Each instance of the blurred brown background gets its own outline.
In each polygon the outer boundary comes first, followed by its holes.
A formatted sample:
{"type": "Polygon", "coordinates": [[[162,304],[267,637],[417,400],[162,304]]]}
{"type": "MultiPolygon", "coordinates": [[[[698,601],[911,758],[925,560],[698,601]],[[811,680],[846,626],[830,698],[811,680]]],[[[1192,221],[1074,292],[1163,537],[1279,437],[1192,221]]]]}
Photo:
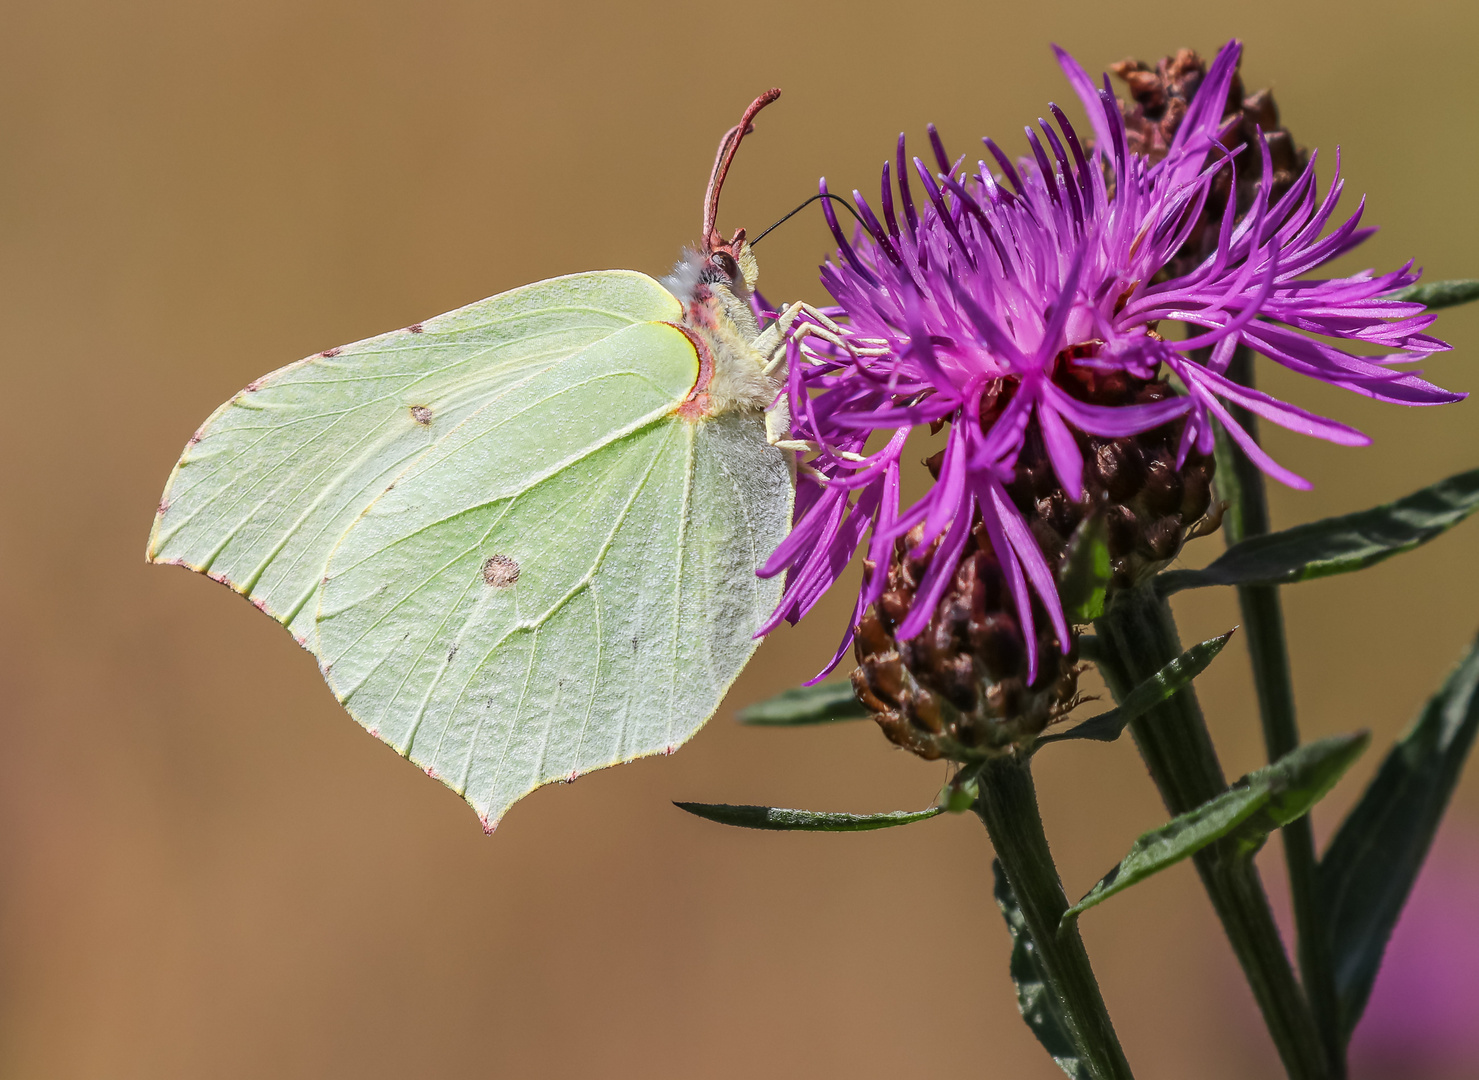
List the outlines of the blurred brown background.
{"type": "MultiPolygon", "coordinates": [[[[1352,210],[1363,190],[1380,233],[1346,269],[1418,259],[1434,277],[1479,276],[1477,27],[1471,3],[1271,0],[1141,7],[1058,0],[1016,5],[949,0],[919,11],[893,4],[284,0],[212,3],[51,0],[0,6],[0,318],[5,328],[0,613],[0,1075],[18,1077],[988,1077],[1015,1080],[1059,1075],[1019,1022],[1006,972],[1007,936],[990,899],[989,843],[973,818],[861,836],[780,836],[722,829],[671,808],[674,797],[860,810],[927,805],[944,772],[892,750],[870,725],[790,733],[739,728],[731,710],[811,675],[840,634],[839,603],[767,644],[713,724],[677,756],[599,773],[521,803],[489,839],[466,806],[351,723],[284,631],[205,578],[141,561],[151,515],[170,467],[194,426],[249,379],[292,360],[549,275],[610,266],[662,273],[698,231],[700,197],[717,137],[759,89],[784,87],[732,174],[720,224],[759,230],[807,195],[824,172],[837,190],[870,186],[898,131],[936,121],[953,149],[988,133],[1018,151],[1021,125],[1070,97],[1047,48],[1057,40],[1096,72],[1115,59],[1245,38],[1249,86],[1272,85],[1299,141],[1344,154],[1352,210]]],[[[1389,741],[1479,627],[1479,527],[1472,524],[1412,556],[1286,593],[1304,728],[1309,737],[1368,726],[1389,741]]],[[[1182,867],[1093,912],[1083,928],[1131,1058],[1143,1078],[1269,1077],[1273,1058],[1192,871],[1182,867]]],[[[1473,403],[1417,413],[1265,374],[1274,389],[1375,435],[1366,451],[1274,436],[1275,453],[1316,482],[1314,494],[1273,493],[1281,524],[1368,505],[1479,462],[1473,403]]],[[[1083,892],[1163,810],[1130,745],[1057,747],[1038,760],[1042,803],[1070,893],[1083,892]]],[[[1230,772],[1259,764],[1260,743],[1241,653],[1231,648],[1200,685],[1230,772]]],[[[812,297],[826,233],[809,212],[762,246],[763,284],[773,297],[812,297]]],[[[1479,309],[1439,320],[1457,350],[1428,369],[1443,385],[1478,390],[1479,309]]],[[[1196,595],[1181,606],[1184,637],[1200,640],[1238,621],[1231,595],[1196,595]]],[[[1315,816],[1325,835],[1375,764],[1375,752],[1315,816]]],[[[1479,829],[1479,778],[1471,767],[1452,824],[1479,829]]]]}

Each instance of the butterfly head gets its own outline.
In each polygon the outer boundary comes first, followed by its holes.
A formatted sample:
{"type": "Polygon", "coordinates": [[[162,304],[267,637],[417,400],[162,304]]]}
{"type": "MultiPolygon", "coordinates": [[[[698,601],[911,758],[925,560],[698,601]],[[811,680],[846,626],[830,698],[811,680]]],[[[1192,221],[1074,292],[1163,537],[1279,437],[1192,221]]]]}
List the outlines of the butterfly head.
{"type": "Polygon", "coordinates": [[[738,295],[746,295],[753,290],[758,280],[758,265],[743,229],[739,229],[730,240],[711,246],[706,245],[706,250],[700,254],[699,280],[711,285],[718,284],[726,286],[738,295]]]}
{"type": "Polygon", "coordinates": [[[779,96],[780,91],[773,88],[754,100],[736,125],[722,137],[704,200],[702,239],[698,250],[687,250],[664,284],[684,307],[680,328],[695,346],[700,365],[693,391],[678,410],[680,416],[695,421],[742,409],[759,414],[775,400],[779,390],[778,381],[765,370],[769,358],[755,348],[761,334],[752,302],[759,269],[743,228],[726,240],[717,228],[719,198],[731,163],[756,114],[779,96]]]}
{"type": "Polygon", "coordinates": [[[730,166],[745,135],[752,131],[755,116],[780,96],[780,89],[771,89],[755,99],[746,110],[738,124],[727,132],[721,140],[704,199],[703,224],[699,280],[709,284],[723,284],[736,293],[746,295],[753,289],[758,279],[758,267],[743,229],[738,230],[726,241],[716,226],[720,195],[730,166]]]}

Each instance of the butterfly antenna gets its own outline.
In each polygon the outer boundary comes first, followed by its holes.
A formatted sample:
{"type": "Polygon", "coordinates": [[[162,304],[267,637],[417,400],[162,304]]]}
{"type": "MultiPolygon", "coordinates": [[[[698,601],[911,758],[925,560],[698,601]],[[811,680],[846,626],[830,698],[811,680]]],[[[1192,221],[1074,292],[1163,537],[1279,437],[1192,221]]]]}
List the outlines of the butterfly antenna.
{"type": "Polygon", "coordinates": [[[769,233],[814,202],[823,199],[828,199],[845,207],[860,224],[867,228],[858,212],[846,198],[832,193],[819,193],[809,198],[775,222],[750,242],[752,247],[756,245],[769,233]]]}
{"type": "Polygon", "coordinates": [[[711,251],[725,242],[717,229],[717,216],[720,193],[730,166],[744,136],[753,130],[752,121],[761,110],[776,100],[782,92],[778,89],[771,89],[756,98],[745,111],[739,124],[728,131],[721,140],[704,201],[703,244],[705,251],[711,251]]]}

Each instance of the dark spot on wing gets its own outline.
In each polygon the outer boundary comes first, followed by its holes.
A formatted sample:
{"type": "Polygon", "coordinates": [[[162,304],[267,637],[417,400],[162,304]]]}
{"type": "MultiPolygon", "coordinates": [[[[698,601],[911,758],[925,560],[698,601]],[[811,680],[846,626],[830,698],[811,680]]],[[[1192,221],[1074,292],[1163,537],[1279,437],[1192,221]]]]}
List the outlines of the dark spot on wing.
{"type": "Polygon", "coordinates": [[[432,410],[428,407],[424,405],[413,405],[409,407],[411,415],[415,422],[423,426],[430,426],[432,417],[432,410]]]}
{"type": "Polygon", "coordinates": [[[343,351],[339,346],[320,352],[319,356],[323,358],[332,358],[337,356],[343,351]]]}
{"type": "Polygon", "coordinates": [[[411,333],[418,334],[423,332],[423,325],[420,323],[415,323],[406,328],[411,333]]]}
{"type": "Polygon", "coordinates": [[[483,563],[482,576],[487,585],[498,588],[508,587],[517,581],[520,574],[520,568],[517,562],[508,556],[499,554],[489,558],[483,563]]]}

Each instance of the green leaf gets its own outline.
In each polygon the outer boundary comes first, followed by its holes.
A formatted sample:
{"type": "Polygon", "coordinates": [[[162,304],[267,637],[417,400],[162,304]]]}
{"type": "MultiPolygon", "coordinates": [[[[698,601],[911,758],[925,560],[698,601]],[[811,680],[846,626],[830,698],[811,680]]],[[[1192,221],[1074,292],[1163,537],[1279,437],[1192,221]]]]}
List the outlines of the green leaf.
{"type": "Polygon", "coordinates": [[[870,713],[857,699],[850,682],[838,681],[789,689],[774,697],[741,710],[737,715],[738,722],[750,725],[773,726],[798,726],[866,718],[870,713]]]}
{"type": "Polygon", "coordinates": [[[782,831],[847,832],[868,831],[910,824],[937,816],[946,810],[940,806],[909,812],[889,812],[863,815],[834,812],[819,812],[752,805],[711,804],[688,802],[674,802],[675,806],[697,816],[723,824],[754,829],[782,831]]]}
{"type": "Polygon", "coordinates": [[[1010,974],[1016,989],[1019,1009],[1025,1023],[1065,1074],[1074,1080],[1093,1080],[1090,1072],[1075,1047],[1060,1003],[1039,962],[1035,945],[1011,886],[998,860],[993,860],[994,896],[1002,912],[1013,942],[1010,963],[1010,974]]]}
{"type": "Polygon", "coordinates": [[[1085,739],[1107,742],[1115,741],[1130,723],[1186,686],[1209,665],[1220,652],[1234,632],[1235,628],[1219,636],[1193,646],[1133,689],[1118,707],[1093,717],[1064,732],[1039,738],[1038,745],[1070,739],[1085,739]]]}
{"type": "Polygon", "coordinates": [[[1093,513],[1082,522],[1069,540],[1058,576],[1059,594],[1067,621],[1071,624],[1082,625],[1092,622],[1103,614],[1107,591],[1113,575],[1108,544],[1107,526],[1103,513],[1093,513]]]}
{"type": "Polygon", "coordinates": [[[1224,838],[1235,843],[1240,852],[1251,855],[1263,844],[1270,832],[1304,815],[1325,795],[1369,744],[1369,732],[1332,737],[1296,749],[1269,766],[1248,774],[1219,796],[1137,839],[1126,857],[1063,915],[1062,928],[1084,911],[1224,838]]]}
{"type": "Polygon", "coordinates": [[[783,453],[768,445],[760,412],[691,417],[682,413],[702,370],[695,347],[679,328],[683,302],[645,274],[611,270],[538,282],[391,333],[316,355],[260,378],[215,412],[191,440],[170,478],[150,539],[148,557],[209,573],[281,622],[315,655],[334,695],[363,727],[464,797],[490,829],[514,801],[541,785],[680,746],[712,715],[757,645],[753,635],[780,598],[780,579],[763,582],[753,573],[789,531],[792,487],[783,453]]]}
{"type": "Polygon", "coordinates": [[[1469,279],[1456,279],[1422,284],[1416,284],[1389,294],[1385,299],[1413,301],[1425,304],[1430,310],[1463,304],[1479,299],[1479,280],[1469,279]]]}
{"type": "Polygon", "coordinates": [[[1479,509],[1479,470],[1471,470],[1448,478],[1391,503],[1355,513],[1334,517],[1247,539],[1230,548],[1203,570],[1172,571],[1155,579],[1163,596],[1185,589],[1216,585],[1276,585],[1302,581],[1358,570],[1428,542],[1479,509]]]}
{"type": "Polygon", "coordinates": [[[1479,728],[1479,646],[1477,642],[1383,761],[1373,781],[1339,829],[1320,865],[1319,882],[1336,972],[1342,1031],[1349,1038],[1364,1010],[1388,940],[1425,859],[1479,728]]]}

